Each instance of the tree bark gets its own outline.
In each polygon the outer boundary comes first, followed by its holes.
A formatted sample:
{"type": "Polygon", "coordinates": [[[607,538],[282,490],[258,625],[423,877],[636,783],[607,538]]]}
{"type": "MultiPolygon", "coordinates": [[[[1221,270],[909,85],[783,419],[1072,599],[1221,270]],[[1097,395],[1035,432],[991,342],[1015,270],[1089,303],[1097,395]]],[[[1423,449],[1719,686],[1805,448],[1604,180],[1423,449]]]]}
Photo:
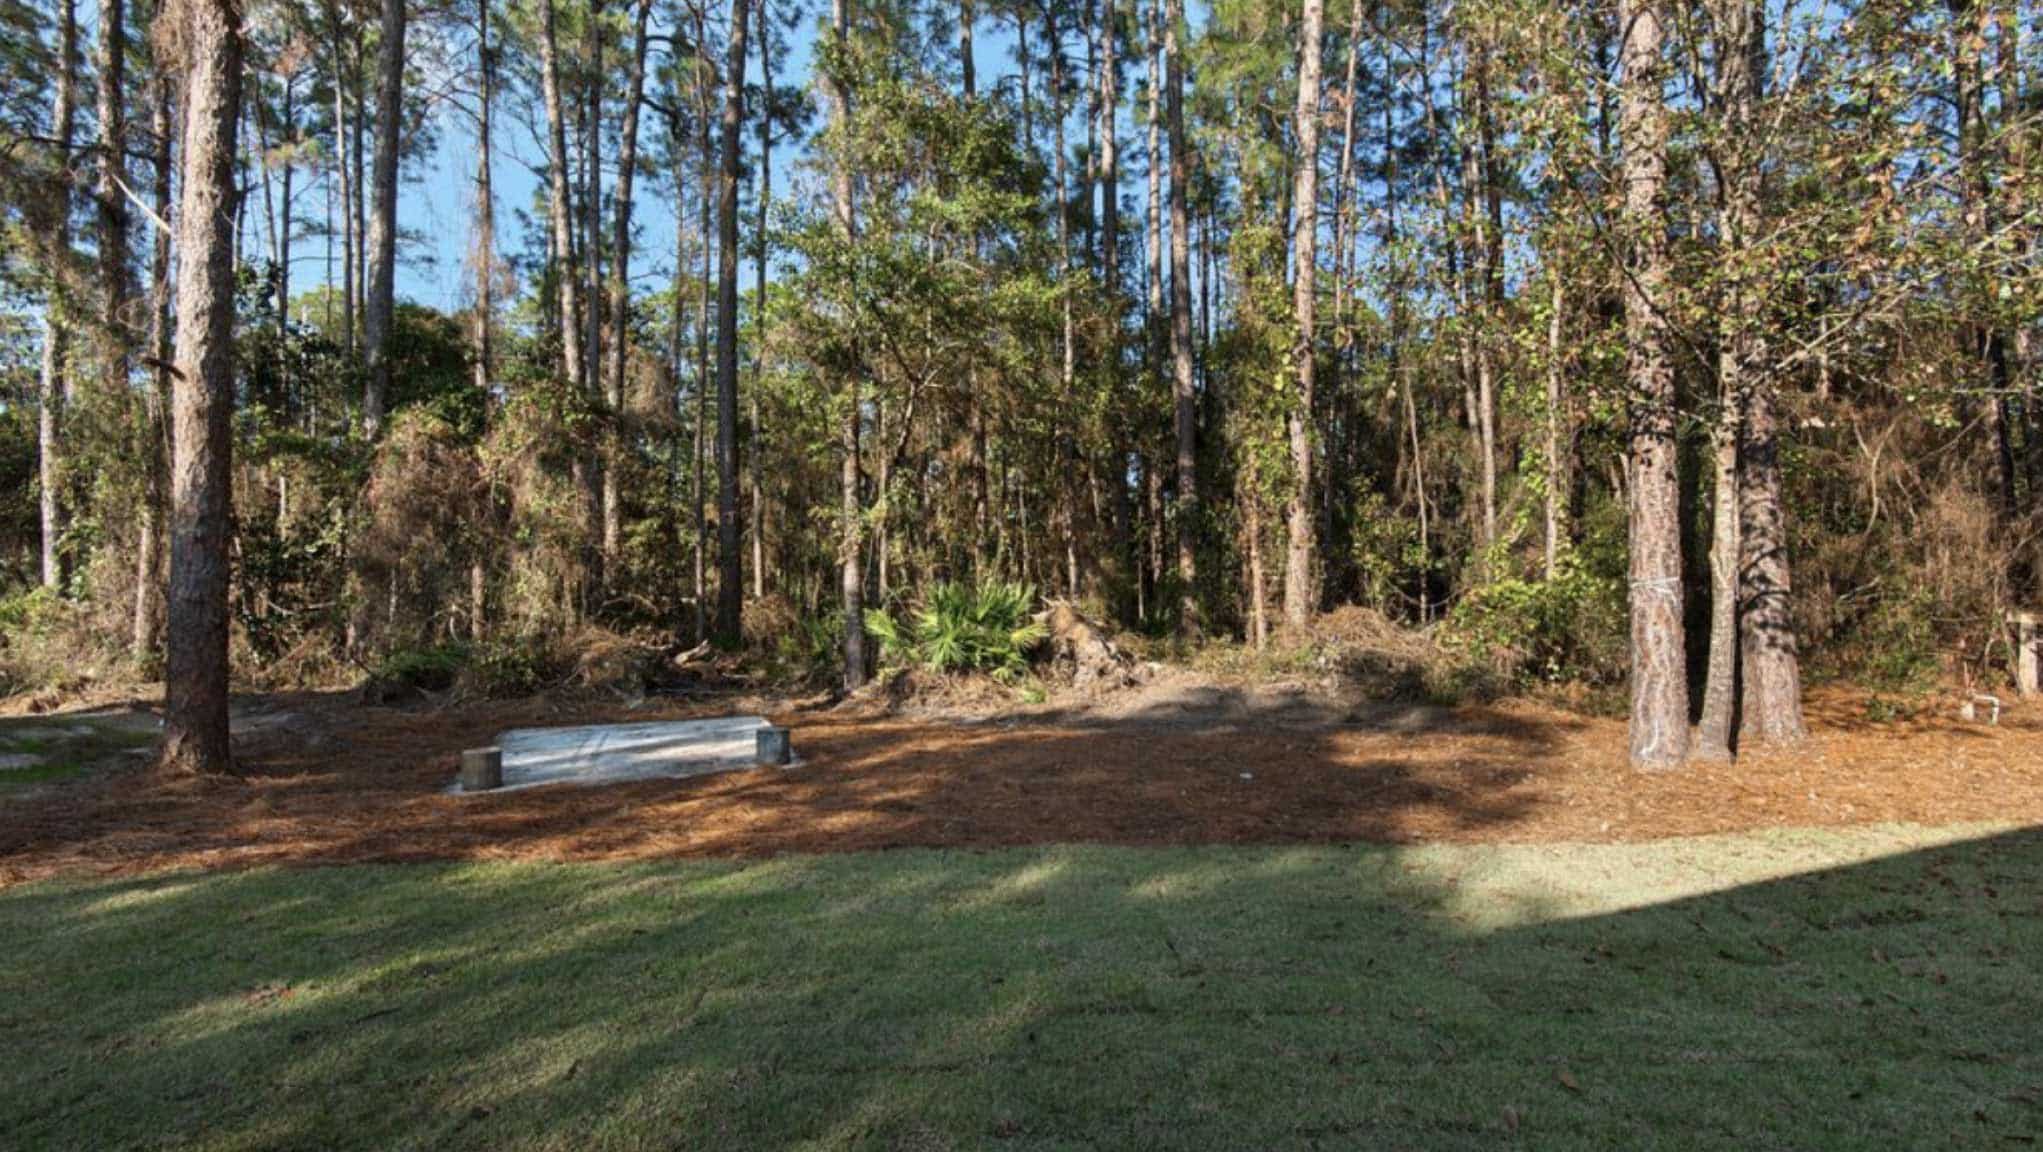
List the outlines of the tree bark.
{"type": "Polygon", "coordinates": [[[129,272],[129,213],[122,182],[126,158],[126,56],[127,20],[124,0],[102,0],[100,11],[98,113],[100,140],[98,159],[98,237],[102,295],[103,387],[109,400],[126,396],[132,360],[132,340],[128,330],[129,272]]]}
{"type": "MultiPolygon", "coordinates": [[[[52,272],[44,312],[44,337],[38,385],[38,456],[40,551],[40,578],[44,587],[59,591],[64,581],[60,544],[63,531],[61,413],[69,391],[69,325],[60,276],[52,272]]],[[[60,257],[71,249],[72,141],[75,129],[75,81],[79,60],[75,0],[59,0],[58,56],[52,116],[60,204],[56,213],[52,248],[60,257]]]]}
{"type": "Polygon", "coordinates": [[[163,764],[174,771],[230,772],[228,630],[231,420],[234,380],[232,343],[235,299],[231,225],[235,192],[236,136],[242,74],[241,11],[232,0],[180,0],[186,58],[182,200],[178,216],[177,356],[174,377],[170,592],[163,764]]]}
{"type": "Polygon", "coordinates": [[[744,81],[748,20],[747,0],[731,0],[731,9],[718,187],[719,257],[717,359],[718,398],[717,465],[719,491],[719,570],[716,632],[723,643],[734,646],[740,642],[743,596],[737,451],[738,421],[738,231],[738,172],[744,126],[744,81]]]}
{"type": "MultiPolygon", "coordinates": [[[[1103,286],[1108,306],[1117,310],[1120,297],[1119,206],[1119,165],[1117,133],[1118,85],[1117,53],[1119,24],[1115,7],[1116,0],[1106,0],[1101,31],[1102,43],[1099,83],[1099,176],[1102,189],[1101,210],[1101,235],[1103,286]]],[[[1115,482],[1125,492],[1125,476],[1115,482]]]]}
{"type": "Polygon", "coordinates": [[[1323,24],[1323,0],[1304,0],[1298,54],[1299,79],[1294,122],[1297,146],[1293,190],[1294,312],[1296,325],[1292,354],[1297,367],[1297,385],[1288,416],[1288,437],[1293,470],[1293,487],[1288,508],[1284,611],[1288,624],[1303,628],[1316,610],[1313,427],[1316,348],[1317,211],[1323,24]]]}
{"type": "Polygon", "coordinates": [[[1674,383],[1665,311],[1669,278],[1665,207],[1666,139],[1662,15],[1659,0],[1620,0],[1623,69],[1620,110],[1624,184],[1623,223],[1629,264],[1624,291],[1630,426],[1628,455],[1631,477],[1629,510],[1631,651],[1630,755],[1635,766],[1652,769],[1677,767],[1685,761],[1689,745],[1674,383]]]}
{"type": "Polygon", "coordinates": [[[1201,629],[1196,572],[1200,513],[1198,501],[1196,407],[1193,365],[1192,303],[1189,268],[1190,221],[1188,203],[1190,168],[1183,110],[1183,70],[1178,35],[1183,21],[1182,0],[1164,0],[1165,104],[1170,150],[1169,210],[1170,218],[1170,321],[1177,484],[1177,573],[1181,586],[1179,632],[1182,637],[1195,637],[1201,629]]]}
{"type": "Polygon", "coordinates": [[[1713,437],[1713,506],[1710,560],[1711,593],[1708,662],[1705,675],[1703,701],[1692,754],[1700,760],[1729,760],[1736,712],[1739,560],[1740,548],[1738,444],[1743,406],[1742,366],[1737,364],[1737,345],[1735,341],[1720,353],[1720,411],[1713,437]]]}
{"type": "Polygon", "coordinates": [[[757,0],[756,15],[762,78],[759,136],[761,151],[759,191],[757,201],[756,287],[753,364],[753,385],[749,398],[751,444],[746,460],[748,478],[753,597],[765,597],[765,500],[761,472],[765,433],[761,420],[759,398],[764,386],[767,338],[767,271],[769,259],[769,212],[772,196],[771,182],[773,106],[772,40],[766,0],[757,0]]]}
{"type": "Polygon", "coordinates": [[[1742,581],[1741,590],[1741,650],[1743,703],[1740,714],[1740,741],[1779,745],[1796,743],[1806,736],[1801,700],[1797,639],[1790,610],[1790,575],[1778,453],[1778,428],[1772,383],[1763,382],[1752,389],[1742,431],[1740,496],[1742,581]]]}
{"type": "Polygon", "coordinates": [[[397,230],[398,168],[402,130],[406,27],[406,0],[383,0],[377,76],[378,120],[373,168],[372,200],[368,234],[369,254],[369,284],[364,319],[365,366],[367,373],[362,422],[365,434],[373,440],[382,429],[391,380],[387,348],[394,319],[394,282],[397,230]]]}
{"type": "MultiPolygon", "coordinates": [[[[859,492],[859,453],[860,413],[858,369],[854,368],[847,374],[839,411],[840,493],[839,560],[841,597],[844,617],[842,645],[844,686],[849,691],[862,686],[867,679],[862,576],[863,522],[859,492]]],[[[834,162],[831,176],[833,206],[840,232],[847,244],[857,237],[852,175],[847,157],[840,154],[834,162]]],[[[828,93],[833,126],[841,132],[848,128],[851,114],[850,92],[827,67],[821,76],[828,93]]],[[[849,51],[849,0],[832,0],[832,35],[837,52],[849,51]]]]}
{"type": "Polygon", "coordinates": [[[348,86],[344,79],[347,56],[344,45],[342,6],[335,0],[328,0],[327,15],[330,33],[334,129],[334,153],[331,161],[339,187],[340,237],[342,244],[341,329],[339,343],[351,357],[356,351],[355,303],[357,270],[355,260],[354,201],[360,192],[353,179],[350,158],[350,120],[346,95],[348,86]]]}
{"type": "MultiPolygon", "coordinates": [[[[145,410],[143,456],[145,484],[136,549],[135,587],[130,636],[131,659],[139,666],[147,666],[156,653],[162,618],[162,589],[159,563],[167,464],[166,412],[172,389],[173,333],[170,232],[158,227],[153,235],[150,287],[149,354],[151,358],[150,385],[144,395],[145,410]]],[[[172,221],[172,99],[169,79],[160,63],[151,81],[152,131],[155,141],[153,164],[155,212],[162,221],[172,221]]]]}
{"type": "Polygon", "coordinates": [[[621,474],[623,429],[621,423],[625,409],[630,297],[629,272],[634,181],[637,158],[639,113],[643,100],[651,0],[638,0],[632,44],[632,61],[619,140],[619,173],[616,187],[608,316],[609,332],[606,350],[609,358],[605,396],[608,421],[602,493],[602,548],[606,571],[615,572],[621,550],[622,522],[621,474]]]}
{"type": "Polygon", "coordinates": [[[553,0],[540,0],[539,43],[542,99],[547,120],[549,224],[553,247],[555,290],[559,306],[560,363],[571,392],[579,394],[583,389],[579,294],[577,290],[579,271],[572,226],[566,133],[559,72],[553,0]]]}
{"type": "Polygon", "coordinates": [[[1734,0],[1738,49],[1727,54],[1737,60],[1733,101],[1736,168],[1729,190],[1726,233],[1734,248],[1736,297],[1728,313],[1738,326],[1732,341],[1746,407],[1740,422],[1738,508],[1740,705],[1738,709],[1739,743],[1792,744],[1807,736],[1801,702],[1797,637],[1791,613],[1785,511],[1778,455],[1777,374],[1769,369],[1764,310],[1765,294],[1751,273],[1760,258],[1745,251],[1757,242],[1765,224],[1759,215],[1764,200],[1765,158],[1754,153],[1767,70],[1766,11],[1762,0],[1734,0]]]}
{"type": "Polygon", "coordinates": [[[1564,446],[1569,442],[1564,389],[1564,319],[1566,299],[1564,270],[1559,266],[1559,254],[1554,254],[1555,265],[1550,271],[1550,310],[1548,320],[1546,378],[1546,428],[1543,572],[1545,581],[1554,581],[1558,576],[1565,516],[1563,512],[1568,470],[1568,463],[1564,446]]]}
{"type": "Polygon", "coordinates": [[[478,43],[479,113],[477,137],[477,216],[475,251],[474,384],[486,404],[490,393],[492,352],[495,266],[492,121],[495,85],[495,61],[490,40],[490,7],[494,0],[478,0],[478,43]]]}
{"type": "Polygon", "coordinates": [[[1713,437],[1714,466],[1709,647],[1701,713],[1692,755],[1703,760],[1730,759],[1737,710],[1740,555],[1739,447],[1754,345],[1750,243],[1755,212],[1753,171],[1744,136],[1752,130],[1755,78],[1749,0],[1718,0],[1711,12],[1717,40],[1717,105],[1722,111],[1715,157],[1722,198],[1720,267],[1727,280],[1719,310],[1718,337],[1719,414],[1713,437]]]}

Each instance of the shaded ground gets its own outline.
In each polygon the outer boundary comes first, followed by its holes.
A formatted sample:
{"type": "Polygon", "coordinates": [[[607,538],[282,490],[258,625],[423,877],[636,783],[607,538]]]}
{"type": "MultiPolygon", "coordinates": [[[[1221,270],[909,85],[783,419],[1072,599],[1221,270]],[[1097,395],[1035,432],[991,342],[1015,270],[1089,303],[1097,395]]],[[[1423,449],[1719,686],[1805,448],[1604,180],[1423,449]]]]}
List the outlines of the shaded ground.
{"type": "Polygon", "coordinates": [[[0,1032],[0,1112],[9,1149],[1080,1149],[1830,1149],[2021,1148],[2043,1137],[2043,1055],[2033,1031],[2043,1004],[2043,836],[1859,829],[1762,833],[1648,844],[1132,848],[1077,846],[586,866],[517,863],[259,870],[33,884],[1,889],[0,1032]]]}
{"type": "Polygon", "coordinates": [[[1811,710],[1817,737],[1797,752],[1650,776],[1628,770],[1621,723],[1517,704],[1453,709],[1352,703],[1281,685],[1246,688],[1176,677],[1092,707],[1042,706],[982,718],[906,719],[740,698],[626,708],[538,700],[410,710],[361,706],[345,695],[284,694],[238,701],[236,751],[249,776],[243,781],[167,780],[133,768],[135,757],[60,787],[0,798],[0,885],[68,871],[124,873],[171,867],[355,861],[740,857],[922,846],[985,847],[1077,842],[1147,845],[1225,843],[1630,841],[1761,827],[1982,821],[2043,822],[2043,708],[2014,709],[1995,728],[1947,721],[1871,724],[1860,698],[1817,695],[1811,710]],[[443,796],[462,748],[485,744],[504,728],[759,711],[793,727],[802,767],[590,788],[568,786],[481,797],[443,796]]]}

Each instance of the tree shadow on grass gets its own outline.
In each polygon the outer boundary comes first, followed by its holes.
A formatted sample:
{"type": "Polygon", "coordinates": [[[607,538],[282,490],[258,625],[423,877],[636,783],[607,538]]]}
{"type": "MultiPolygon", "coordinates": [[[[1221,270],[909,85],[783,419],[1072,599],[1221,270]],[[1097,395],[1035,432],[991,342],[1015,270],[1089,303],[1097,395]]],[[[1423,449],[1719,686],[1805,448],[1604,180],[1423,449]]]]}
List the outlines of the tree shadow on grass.
{"type": "Polygon", "coordinates": [[[0,1010],[11,1061],[0,1082],[14,1147],[587,1148],[2005,1147],[2043,1136],[2043,1062],[2031,1035],[2043,998],[2043,835],[2030,829],[1933,847],[1900,832],[1804,834],[1593,847],[1052,847],[616,866],[473,865],[246,872],[20,888],[0,893],[0,974],[25,993],[0,1010]]]}

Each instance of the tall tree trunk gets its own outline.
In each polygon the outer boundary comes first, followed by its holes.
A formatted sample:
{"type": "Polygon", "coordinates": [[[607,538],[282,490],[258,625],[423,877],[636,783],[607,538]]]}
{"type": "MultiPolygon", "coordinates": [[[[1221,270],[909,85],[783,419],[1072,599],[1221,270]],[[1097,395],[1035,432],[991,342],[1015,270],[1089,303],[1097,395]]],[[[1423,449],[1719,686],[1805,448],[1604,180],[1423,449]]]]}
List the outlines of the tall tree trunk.
{"type": "Polygon", "coordinates": [[[629,270],[634,181],[637,158],[639,113],[643,98],[651,0],[637,0],[632,47],[632,62],[620,132],[618,181],[616,185],[608,316],[610,330],[606,349],[609,357],[605,400],[609,425],[605,435],[606,453],[602,485],[602,550],[606,571],[615,572],[621,551],[622,521],[621,472],[629,325],[629,270]]]}
{"type": "Polygon", "coordinates": [[[559,308],[560,362],[571,391],[580,394],[584,385],[580,330],[579,265],[575,255],[566,138],[553,0],[540,0],[539,41],[542,99],[547,120],[549,223],[554,259],[555,290],[559,308]]]}
{"type": "MultiPolygon", "coordinates": [[[[695,332],[695,409],[691,498],[694,516],[695,543],[693,567],[696,636],[699,641],[709,635],[707,584],[708,530],[705,469],[711,445],[708,435],[711,361],[709,327],[713,288],[712,202],[714,137],[708,129],[712,100],[708,68],[699,70],[697,80],[699,138],[698,159],[698,214],[697,233],[701,245],[695,332]]],[[[704,24],[698,9],[698,43],[703,43],[704,24]]]]}
{"type": "Polygon", "coordinates": [[[492,132],[495,79],[495,60],[490,40],[490,7],[494,0],[478,0],[478,57],[477,204],[475,247],[474,385],[486,405],[490,391],[492,355],[495,261],[492,132]]]}
{"type": "Polygon", "coordinates": [[[961,71],[961,91],[968,101],[976,96],[976,66],[974,44],[976,13],[974,0],[961,0],[958,28],[959,38],[959,56],[961,71]]]}
{"type": "Polygon", "coordinates": [[[1298,148],[1293,186],[1294,314],[1297,325],[1292,350],[1297,367],[1297,388],[1289,406],[1288,437],[1294,476],[1288,512],[1284,613],[1288,624],[1303,628],[1316,610],[1313,430],[1316,347],[1315,315],[1316,309],[1318,162],[1320,127],[1320,96],[1323,44],[1323,0],[1304,0],[1298,53],[1299,81],[1293,127],[1298,148]]]}
{"type": "Polygon", "coordinates": [[[394,282],[397,230],[398,168],[402,130],[406,26],[405,0],[383,0],[377,79],[378,118],[369,235],[369,284],[364,319],[365,366],[368,374],[362,419],[365,435],[373,438],[381,432],[391,380],[388,344],[394,319],[394,282]]]}
{"type": "MultiPolygon", "coordinates": [[[[139,666],[148,666],[156,653],[161,624],[162,590],[159,565],[162,507],[165,498],[167,437],[165,413],[172,389],[172,333],[171,234],[160,227],[154,230],[149,293],[150,307],[149,332],[150,386],[145,393],[145,442],[142,446],[145,482],[136,552],[135,588],[130,637],[131,658],[139,666]]],[[[151,80],[154,198],[156,214],[161,222],[172,220],[172,141],[173,125],[171,84],[160,62],[151,80]]]]}
{"type": "Polygon", "coordinates": [[[343,28],[342,7],[337,0],[328,0],[327,15],[330,32],[333,78],[334,154],[331,161],[339,187],[340,229],[342,244],[341,334],[339,342],[351,358],[356,350],[355,304],[357,271],[355,257],[354,202],[359,190],[353,179],[350,158],[351,127],[347,96],[348,86],[344,78],[347,58],[343,28]]]}
{"type": "Polygon", "coordinates": [[[1338,329],[1346,327],[1347,319],[1349,261],[1355,241],[1353,171],[1355,155],[1360,47],[1363,40],[1363,6],[1361,0],[1353,0],[1342,96],[1343,121],[1341,150],[1333,203],[1335,235],[1334,323],[1338,329]]]}
{"type": "MultiPolygon", "coordinates": [[[[44,336],[38,390],[40,580],[47,589],[61,589],[64,579],[60,545],[63,532],[61,411],[69,391],[69,323],[61,277],[53,268],[44,313],[44,336]]],[[[79,60],[75,0],[59,0],[58,65],[52,115],[60,203],[56,212],[52,249],[60,259],[71,249],[72,141],[75,128],[75,81],[79,60]]]]}
{"type": "MultiPolygon", "coordinates": [[[[840,587],[843,609],[843,668],[845,689],[852,690],[862,686],[867,675],[863,607],[862,554],[863,530],[859,491],[859,372],[854,366],[844,382],[844,393],[839,399],[840,504],[839,549],[840,587]]],[[[847,244],[857,237],[852,173],[847,160],[839,156],[832,169],[832,201],[839,229],[847,244]]],[[[826,68],[821,79],[828,91],[832,121],[840,130],[848,125],[851,115],[850,94],[846,86],[826,68]]],[[[839,52],[849,50],[849,0],[832,0],[832,34],[839,52]]]]}
{"type": "Polygon", "coordinates": [[[1768,365],[1763,289],[1753,277],[1764,256],[1751,252],[1766,225],[1759,214],[1764,203],[1765,157],[1755,151],[1761,139],[1759,106],[1768,72],[1764,0],[1732,0],[1732,38],[1725,59],[1735,63],[1730,104],[1735,121],[1731,135],[1736,168],[1727,183],[1726,237],[1733,256],[1735,297],[1726,314],[1737,325],[1726,341],[1733,350],[1745,409],[1738,427],[1738,569],[1740,703],[1738,707],[1740,743],[1793,744],[1806,736],[1801,700],[1797,638],[1790,609],[1790,570],[1778,453],[1777,376],[1768,365]]]}
{"type": "Polygon", "coordinates": [[[1713,434],[1713,503],[1710,563],[1711,592],[1708,660],[1703,689],[1703,700],[1692,755],[1701,760],[1729,760],[1736,712],[1739,561],[1740,548],[1738,448],[1744,403],[1743,365],[1739,363],[1740,343],[1735,337],[1720,352],[1719,416],[1713,434]]]}
{"type": "MultiPolygon", "coordinates": [[[[602,387],[602,326],[603,274],[601,244],[602,220],[602,132],[604,96],[608,79],[603,61],[603,0],[589,0],[585,37],[587,48],[587,70],[584,79],[585,106],[580,118],[583,186],[581,208],[583,263],[577,274],[585,275],[582,354],[584,359],[582,374],[593,400],[600,400],[602,387]]],[[[591,504],[600,499],[600,492],[591,491],[591,504]]],[[[589,466],[600,468],[600,459],[592,459],[589,466]]]]}
{"type": "MultiPolygon", "coordinates": [[[[491,397],[495,256],[492,125],[495,84],[495,62],[490,37],[490,8],[493,0],[477,0],[477,58],[478,96],[476,222],[473,253],[476,295],[473,322],[473,384],[486,414],[489,410],[491,397]]],[[[487,589],[489,542],[485,530],[477,528],[469,571],[469,636],[472,642],[483,642],[487,628],[487,589]]]]}
{"type": "Polygon", "coordinates": [[[163,765],[178,772],[230,772],[228,632],[231,418],[233,387],[234,276],[231,225],[235,192],[236,134],[242,73],[241,10],[232,0],[180,0],[181,44],[186,55],[182,200],[178,214],[177,352],[174,379],[170,590],[163,765]]]}
{"type": "Polygon", "coordinates": [[[350,52],[352,63],[350,70],[353,114],[350,118],[353,198],[350,234],[354,245],[353,261],[356,271],[353,309],[356,319],[355,339],[358,350],[366,340],[367,295],[370,281],[368,238],[368,207],[372,193],[369,187],[366,135],[368,120],[368,84],[362,27],[358,22],[352,29],[350,52]]]}
{"type": "MultiPolygon", "coordinates": [[[[756,15],[762,76],[759,134],[761,154],[757,203],[756,288],[752,390],[749,396],[751,445],[746,457],[748,478],[753,597],[765,597],[765,503],[761,471],[765,434],[761,420],[759,399],[764,386],[767,338],[767,269],[769,264],[773,108],[772,40],[766,0],[757,0],[756,15]]],[[[969,50],[969,27],[964,33],[969,50]]]]}
{"type": "MultiPolygon", "coordinates": [[[[1103,284],[1108,306],[1118,315],[1120,293],[1119,214],[1119,163],[1117,135],[1118,85],[1117,55],[1119,23],[1115,0],[1106,0],[1099,79],[1099,143],[1102,221],[1101,233],[1103,284]]],[[[1125,492],[1125,476],[1115,482],[1125,492]]]]}
{"type": "Polygon", "coordinates": [[[1386,25],[1388,14],[1382,5],[1375,9],[1384,95],[1381,105],[1382,157],[1385,193],[1382,239],[1387,268],[1389,374],[1401,393],[1405,430],[1411,454],[1412,486],[1417,515],[1417,544],[1419,563],[1415,592],[1418,621],[1422,627],[1431,621],[1431,522],[1419,420],[1408,358],[1403,353],[1407,308],[1404,258],[1400,251],[1400,171],[1395,120],[1395,73],[1391,40],[1386,25]]]}
{"type": "Polygon", "coordinates": [[[717,462],[719,493],[719,571],[716,631],[723,642],[734,646],[741,640],[742,582],[737,448],[738,426],[738,272],[740,256],[738,241],[738,174],[744,126],[744,81],[748,19],[746,0],[731,0],[731,8],[718,187],[719,261],[717,359],[718,399],[717,462]]]}
{"type": "Polygon", "coordinates": [[[1249,614],[1249,640],[1256,649],[1266,648],[1269,634],[1265,568],[1262,546],[1262,500],[1255,462],[1251,456],[1245,474],[1245,483],[1240,493],[1245,541],[1245,577],[1249,614]]]}
{"type": "Polygon", "coordinates": [[[1187,200],[1190,175],[1188,145],[1184,126],[1182,56],[1178,40],[1183,19],[1182,0],[1165,0],[1164,34],[1166,123],[1170,144],[1169,212],[1170,216],[1170,313],[1177,484],[1177,513],[1178,525],[1177,572],[1181,585],[1179,633],[1185,637],[1197,636],[1200,626],[1196,571],[1200,513],[1198,502],[1196,407],[1193,366],[1192,304],[1189,267],[1190,219],[1187,200]]]}
{"type": "Polygon", "coordinates": [[[122,182],[126,158],[126,56],[127,22],[124,0],[103,0],[100,8],[98,118],[101,132],[98,159],[98,238],[102,294],[101,311],[104,346],[102,382],[107,398],[117,401],[126,395],[132,357],[132,339],[128,326],[129,274],[129,214],[122,182]]]}
{"type": "Polygon", "coordinates": [[[1665,314],[1669,278],[1664,197],[1666,156],[1662,15],[1659,0],[1620,0],[1623,68],[1620,111],[1624,185],[1623,222],[1629,260],[1624,292],[1629,396],[1631,671],[1630,753],[1634,765],[1645,768],[1676,768],[1687,758],[1688,722],[1674,382],[1665,314]]]}
{"type": "MultiPolygon", "coordinates": [[[[293,71],[285,77],[281,104],[283,140],[283,151],[279,166],[280,195],[279,200],[279,256],[276,274],[276,305],[280,324],[288,324],[291,298],[291,269],[293,217],[293,190],[295,167],[293,160],[298,129],[294,96],[297,73],[293,71]]],[[[285,368],[285,380],[290,380],[288,363],[285,368]]]]}
{"type": "Polygon", "coordinates": [[[1750,251],[1754,213],[1752,169],[1744,138],[1752,129],[1755,83],[1749,0],[1717,0],[1710,13],[1716,34],[1717,80],[1716,105],[1721,109],[1720,138],[1714,156],[1722,196],[1720,260],[1727,282],[1719,312],[1719,412],[1712,443],[1714,464],[1709,645],[1702,706],[1692,754],[1699,759],[1729,759],[1737,708],[1740,557],[1739,448],[1754,342],[1750,251]]]}
{"type": "MultiPolygon", "coordinates": [[[[1996,228],[1992,165],[1996,151],[1986,112],[1987,78],[1980,54],[1994,20],[1990,4],[1977,0],[1949,0],[1953,54],[1951,68],[1960,160],[1961,205],[1966,232],[1974,243],[1985,246],[1996,228]]],[[[2012,521],[2019,515],[2018,488],[2012,441],[2009,398],[2012,389],[2007,336],[1999,322],[1991,317],[1973,322],[1972,342],[1990,391],[1984,413],[1996,463],[1997,494],[2003,519],[2012,521]]],[[[1988,271],[1977,286],[1975,311],[1990,314],[1999,276],[1988,271]]]]}
{"type": "Polygon", "coordinates": [[[1546,420],[1543,574],[1545,580],[1552,581],[1558,578],[1565,517],[1564,513],[1568,466],[1564,447],[1569,441],[1566,425],[1564,384],[1565,352],[1564,346],[1565,276],[1556,254],[1550,272],[1550,308],[1548,322],[1545,392],[1546,420]]]}

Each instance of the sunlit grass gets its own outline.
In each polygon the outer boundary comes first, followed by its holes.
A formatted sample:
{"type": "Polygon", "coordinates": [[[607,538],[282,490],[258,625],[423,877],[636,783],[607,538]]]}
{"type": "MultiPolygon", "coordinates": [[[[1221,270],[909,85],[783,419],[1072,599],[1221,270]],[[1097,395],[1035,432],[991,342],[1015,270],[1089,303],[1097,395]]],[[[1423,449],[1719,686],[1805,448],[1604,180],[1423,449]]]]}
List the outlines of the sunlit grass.
{"type": "Polygon", "coordinates": [[[2043,834],[1873,829],[1604,846],[1202,849],[1049,848],[982,853],[916,852],[739,863],[382,866],[57,883],[0,891],[0,1145],[10,1148],[539,1148],[2010,1147],[2042,1136],[2043,834]]]}

